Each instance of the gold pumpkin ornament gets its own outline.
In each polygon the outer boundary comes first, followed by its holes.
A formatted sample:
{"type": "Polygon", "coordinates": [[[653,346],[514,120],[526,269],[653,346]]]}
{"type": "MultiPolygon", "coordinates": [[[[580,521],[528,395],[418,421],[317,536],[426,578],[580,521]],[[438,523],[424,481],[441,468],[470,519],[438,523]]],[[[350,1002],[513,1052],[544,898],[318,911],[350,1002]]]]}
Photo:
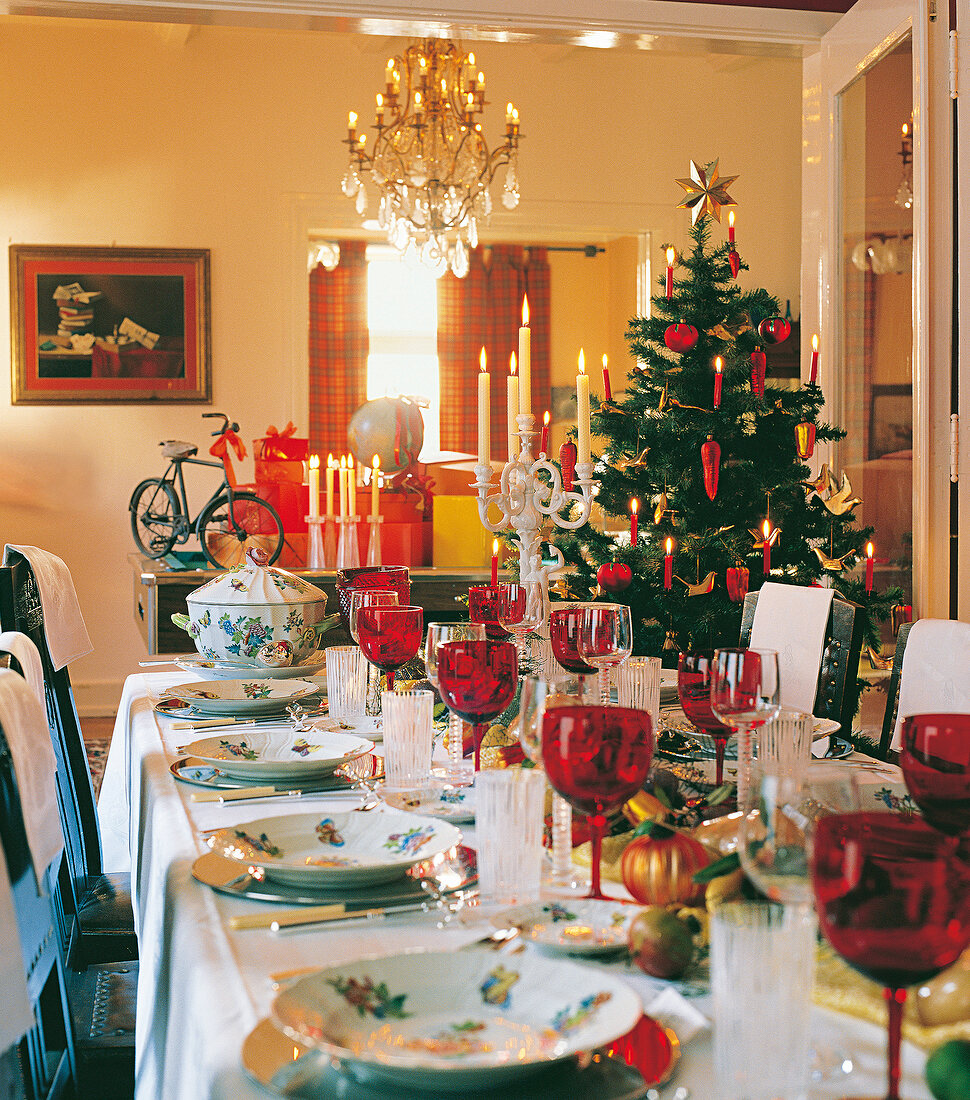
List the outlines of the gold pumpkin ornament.
{"type": "Polygon", "coordinates": [[[645,822],[641,835],[635,836],[625,848],[621,861],[621,871],[624,884],[635,900],[643,904],[664,905],[692,905],[702,900],[706,886],[692,881],[695,873],[710,864],[712,857],[707,848],[693,836],[653,822],[645,822]]]}

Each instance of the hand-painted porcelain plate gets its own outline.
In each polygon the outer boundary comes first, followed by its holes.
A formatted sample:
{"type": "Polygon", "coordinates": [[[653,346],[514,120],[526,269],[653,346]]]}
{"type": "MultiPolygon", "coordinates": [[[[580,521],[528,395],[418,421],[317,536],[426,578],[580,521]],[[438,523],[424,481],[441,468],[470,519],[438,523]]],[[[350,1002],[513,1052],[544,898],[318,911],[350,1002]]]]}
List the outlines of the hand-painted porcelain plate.
{"type": "Polygon", "coordinates": [[[185,671],[196,675],[203,680],[231,680],[250,675],[263,679],[283,679],[306,678],[321,674],[325,669],[325,660],[322,655],[315,655],[304,664],[277,667],[210,660],[204,658],[179,660],[175,662],[177,666],[185,671]]]}
{"type": "Polygon", "coordinates": [[[331,728],[358,736],[376,742],[383,741],[383,718],[379,716],[371,716],[353,717],[345,716],[331,719],[331,728]]]}
{"type": "Polygon", "coordinates": [[[166,696],[189,705],[203,714],[240,716],[282,711],[286,706],[318,693],[319,685],[303,680],[278,681],[254,678],[216,681],[200,681],[171,687],[166,690],[166,696]]]}
{"type": "MultiPolygon", "coordinates": [[[[242,1045],[242,1062],[245,1072],[262,1087],[277,1095],[284,1095],[292,1100],[402,1100],[402,1093],[396,1084],[370,1081],[363,1085],[334,1066],[325,1055],[287,1037],[269,1019],[264,1019],[247,1036],[242,1045]]],[[[617,1057],[601,1057],[583,1066],[568,1062],[537,1073],[528,1082],[528,1100],[560,1100],[564,1097],[595,1097],[599,1100],[640,1100],[654,1082],[646,1081],[641,1073],[617,1057]]],[[[500,1086],[475,1091],[475,1100],[510,1100],[507,1087],[500,1086]]],[[[440,1091],[408,1090],[407,1100],[441,1100],[440,1091]]]]}
{"type": "Polygon", "coordinates": [[[278,995],[272,1007],[273,1020],[289,1036],[334,1058],[360,1080],[391,1081],[401,1089],[462,1090],[502,1085],[611,1042],[630,1030],[642,1016],[641,1000],[622,980],[603,971],[533,954],[497,955],[487,947],[456,952],[418,952],[345,964],[306,976],[278,995]]]}
{"type": "Polygon", "coordinates": [[[633,920],[642,910],[637,906],[597,899],[557,899],[506,910],[493,918],[493,923],[518,927],[524,937],[545,952],[559,954],[592,955],[614,953],[627,948],[629,927],[633,920]]]}
{"type": "Polygon", "coordinates": [[[457,787],[442,783],[420,790],[400,791],[390,790],[385,787],[379,788],[377,793],[390,806],[396,809],[458,823],[474,821],[475,816],[476,794],[474,786],[457,787]]]}
{"type": "Polygon", "coordinates": [[[390,881],[403,875],[408,867],[457,845],[462,837],[458,829],[448,823],[431,818],[389,811],[353,812],[303,814],[260,819],[217,831],[207,839],[212,849],[244,865],[262,869],[268,879],[293,884],[361,885],[390,881]]]}
{"type": "Polygon", "coordinates": [[[341,765],[373,751],[374,742],[334,730],[314,728],[304,731],[282,725],[276,728],[267,727],[222,731],[184,746],[184,751],[232,777],[254,780],[287,780],[330,775],[341,765]]]}
{"type": "MultiPolygon", "coordinates": [[[[356,781],[382,778],[384,771],[383,758],[372,754],[365,754],[341,765],[338,773],[311,778],[301,778],[296,785],[306,793],[321,791],[349,791],[356,781]]],[[[169,769],[174,778],[181,782],[214,790],[235,790],[265,785],[261,779],[234,778],[220,768],[195,757],[181,757],[170,765],[169,769]]]]}

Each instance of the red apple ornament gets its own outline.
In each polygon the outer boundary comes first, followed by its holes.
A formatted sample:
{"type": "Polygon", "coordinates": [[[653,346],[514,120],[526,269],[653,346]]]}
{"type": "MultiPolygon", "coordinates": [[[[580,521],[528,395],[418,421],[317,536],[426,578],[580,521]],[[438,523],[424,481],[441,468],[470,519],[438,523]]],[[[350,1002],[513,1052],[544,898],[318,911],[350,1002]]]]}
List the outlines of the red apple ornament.
{"type": "Polygon", "coordinates": [[[597,571],[596,577],[597,581],[607,592],[619,592],[625,590],[632,582],[632,570],[626,563],[612,562],[601,565],[597,571]]]}
{"type": "Polygon", "coordinates": [[[682,323],[668,325],[664,335],[664,342],[669,349],[676,353],[683,353],[689,351],[696,345],[699,336],[698,331],[694,326],[682,323]]]}
{"type": "Polygon", "coordinates": [[[763,319],[758,326],[758,332],[765,344],[778,344],[787,339],[791,331],[791,324],[786,318],[777,316],[763,319]]]}

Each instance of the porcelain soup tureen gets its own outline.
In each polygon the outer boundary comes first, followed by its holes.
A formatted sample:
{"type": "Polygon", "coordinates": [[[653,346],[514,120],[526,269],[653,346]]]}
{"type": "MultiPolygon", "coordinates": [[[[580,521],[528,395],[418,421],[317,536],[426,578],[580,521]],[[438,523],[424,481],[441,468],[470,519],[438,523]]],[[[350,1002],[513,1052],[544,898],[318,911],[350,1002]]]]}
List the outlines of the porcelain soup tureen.
{"type": "Polygon", "coordinates": [[[249,550],[247,563],[207,582],[186,597],[189,615],[172,615],[173,621],[191,636],[203,657],[215,660],[250,661],[254,664],[301,664],[319,648],[321,635],[338,621],[338,615],[326,616],[327,594],[315,585],[285,570],[268,566],[265,551],[249,550]]]}

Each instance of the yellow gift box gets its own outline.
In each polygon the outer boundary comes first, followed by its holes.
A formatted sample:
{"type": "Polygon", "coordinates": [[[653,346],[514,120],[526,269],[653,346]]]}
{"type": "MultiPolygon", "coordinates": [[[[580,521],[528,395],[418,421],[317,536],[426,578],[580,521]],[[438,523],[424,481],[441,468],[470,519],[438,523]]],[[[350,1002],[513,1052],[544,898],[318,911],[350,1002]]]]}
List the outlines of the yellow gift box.
{"type": "Polygon", "coordinates": [[[490,565],[493,535],[484,528],[479,517],[477,498],[469,495],[459,496],[435,495],[433,513],[433,564],[439,569],[486,568],[490,565]]]}

